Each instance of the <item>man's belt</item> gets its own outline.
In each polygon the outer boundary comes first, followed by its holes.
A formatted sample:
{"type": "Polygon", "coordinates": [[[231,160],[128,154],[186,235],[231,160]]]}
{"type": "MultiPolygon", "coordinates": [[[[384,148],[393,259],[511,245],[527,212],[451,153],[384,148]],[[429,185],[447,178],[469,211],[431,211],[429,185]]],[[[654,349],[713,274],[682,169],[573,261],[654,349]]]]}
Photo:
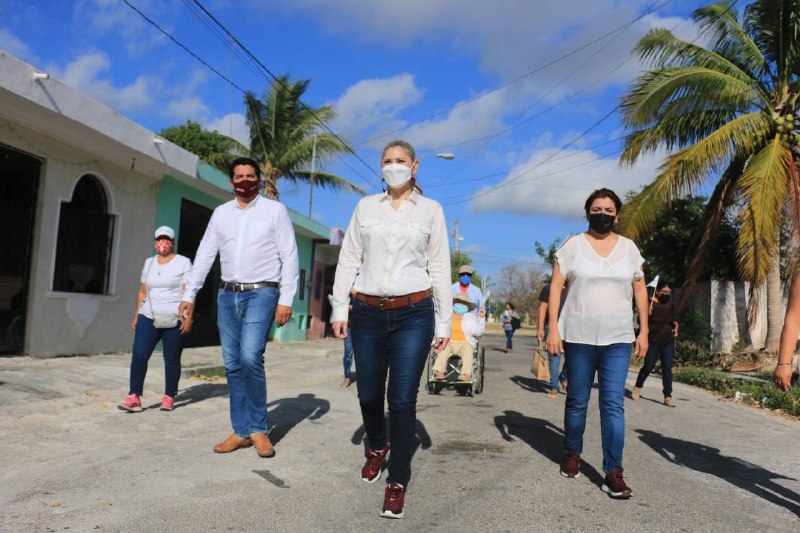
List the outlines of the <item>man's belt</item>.
{"type": "Polygon", "coordinates": [[[432,296],[431,289],[421,291],[400,296],[384,297],[379,297],[356,292],[354,297],[358,300],[372,306],[380,308],[382,310],[391,310],[404,307],[420,302],[432,296]]]}
{"type": "Polygon", "coordinates": [[[265,287],[279,288],[279,282],[270,281],[264,281],[252,283],[226,282],[224,280],[221,285],[224,290],[235,292],[243,292],[265,287]]]}

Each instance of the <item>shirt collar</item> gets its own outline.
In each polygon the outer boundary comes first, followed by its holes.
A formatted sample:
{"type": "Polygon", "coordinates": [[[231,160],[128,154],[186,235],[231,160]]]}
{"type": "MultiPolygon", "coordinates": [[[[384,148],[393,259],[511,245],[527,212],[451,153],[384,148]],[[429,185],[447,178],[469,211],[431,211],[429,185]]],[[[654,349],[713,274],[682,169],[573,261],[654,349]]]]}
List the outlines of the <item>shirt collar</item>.
{"type": "Polygon", "coordinates": [[[244,210],[252,208],[260,201],[261,194],[257,193],[256,197],[245,206],[247,207],[242,207],[238,201],[238,200],[235,196],[234,200],[234,203],[236,208],[242,210],[244,210]]]}
{"type": "MultiPolygon", "coordinates": [[[[408,200],[416,204],[419,202],[420,195],[414,188],[411,194],[403,200],[408,200]]],[[[385,192],[380,200],[381,202],[386,201],[391,201],[391,196],[387,193],[389,192],[385,192]]]]}

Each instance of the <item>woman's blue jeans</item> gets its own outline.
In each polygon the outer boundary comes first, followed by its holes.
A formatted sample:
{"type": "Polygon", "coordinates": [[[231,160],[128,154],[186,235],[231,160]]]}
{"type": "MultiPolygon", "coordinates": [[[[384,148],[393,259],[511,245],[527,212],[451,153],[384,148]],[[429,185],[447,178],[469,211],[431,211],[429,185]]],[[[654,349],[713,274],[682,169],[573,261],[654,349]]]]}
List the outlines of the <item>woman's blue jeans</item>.
{"type": "Polygon", "coordinates": [[[353,348],[350,328],[348,328],[347,335],[348,335],[344,340],[344,352],[343,356],[344,378],[349,379],[351,378],[351,370],[354,353],[353,348]]]}
{"type": "Polygon", "coordinates": [[[513,328],[505,330],[504,330],[506,337],[506,349],[510,351],[513,347],[512,342],[512,338],[514,334],[514,332],[513,328]]]}
{"type": "Polygon", "coordinates": [[[217,320],[230,400],[230,418],[234,433],[243,438],[255,433],[268,433],[267,410],[267,392],[264,365],[264,352],[269,332],[273,322],[278,298],[278,288],[264,287],[249,291],[239,292],[220,290],[217,298],[218,312],[217,320]]]}
{"type": "Polygon", "coordinates": [[[137,319],[132,350],[132,355],[130,373],[129,394],[143,395],[143,388],[149,360],[157,344],[161,339],[165,371],[165,394],[173,397],[177,397],[179,379],[181,374],[181,357],[183,345],[183,336],[180,331],[180,321],[177,327],[162,329],[156,329],[153,324],[153,320],[140,313],[137,319]]]}
{"type": "Polygon", "coordinates": [[[389,428],[390,456],[387,483],[398,483],[406,486],[410,478],[410,467],[416,435],[416,405],[420,379],[425,366],[433,338],[435,321],[433,298],[428,298],[418,303],[396,309],[383,311],[358,300],[353,301],[350,321],[355,359],[358,372],[357,389],[365,431],[371,449],[382,449],[387,441],[384,396],[388,405],[390,421],[389,428]]]}
{"type": "Polygon", "coordinates": [[[672,384],[672,371],[675,348],[674,338],[666,342],[650,343],[648,349],[643,367],[640,370],[636,382],[636,387],[641,389],[646,379],[654,369],[657,362],[661,361],[662,382],[664,398],[671,397],[673,389],[672,384]]]}
{"type": "Polygon", "coordinates": [[[603,459],[603,471],[607,473],[616,468],[622,468],[625,426],[623,401],[632,345],[631,343],[620,343],[601,346],[564,342],[565,354],[568,361],[567,369],[568,387],[564,419],[566,451],[582,453],[587,410],[592,386],[597,373],[599,388],[599,402],[603,459]]]}

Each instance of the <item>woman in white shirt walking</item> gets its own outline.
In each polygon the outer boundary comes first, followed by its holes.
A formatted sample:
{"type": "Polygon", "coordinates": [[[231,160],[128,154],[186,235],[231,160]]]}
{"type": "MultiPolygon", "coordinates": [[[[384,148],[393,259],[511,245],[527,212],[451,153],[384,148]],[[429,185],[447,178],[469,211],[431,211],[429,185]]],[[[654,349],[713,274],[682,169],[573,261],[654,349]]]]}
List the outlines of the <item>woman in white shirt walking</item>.
{"type": "Polygon", "coordinates": [[[416,178],[419,162],[411,145],[403,141],[393,141],[384,148],[381,160],[382,177],[389,189],[384,193],[369,196],[360,200],[351,219],[342,244],[333,289],[333,329],[338,338],[345,338],[348,319],[348,303],[351,286],[355,289],[349,319],[358,375],[357,386],[363,421],[369,445],[361,475],[365,482],[378,481],[391,442],[391,453],[382,516],[392,518],[402,518],[405,490],[409,479],[416,429],[416,406],[419,383],[432,342],[437,354],[448,345],[451,332],[452,306],[449,245],[443,210],[437,202],[422,196],[416,178]],[[388,439],[385,431],[384,396],[388,404],[390,419],[390,434],[388,439]]]}
{"type": "Polygon", "coordinates": [[[590,230],[567,240],[558,252],[553,271],[548,305],[550,326],[546,344],[549,353],[565,353],[569,386],[564,415],[565,441],[565,455],[562,461],[561,475],[572,478],[579,476],[587,409],[595,374],[598,378],[603,460],[603,470],[606,474],[602,489],[613,498],[629,498],[633,491],[624,483],[622,463],[625,427],[623,404],[626,380],[634,337],[632,299],[638,310],[640,331],[634,342],[637,355],[646,354],[648,345],[648,317],[647,294],[640,252],[632,241],[613,232],[622,203],[613,191],[604,188],[594,191],[584,204],[590,230]],[[561,292],[566,280],[570,288],[560,313],[561,292]]]}
{"type": "Polygon", "coordinates": [[[145,261],[141,276],[140,288],[137,297],[136,312],[131,327],[135,330],[132,352],[129,395],[118,407],[129,412],[139,412],[143,410],[141,398],[149,360],[158,342],[162,340],[162,348],[165,370],[165,390],[160,409],[166,411],[173,411],[181,370],[181,358],[184,336],[191,330],[191,316],[178,317],[178,308],[184,292],[187,277],[192,265],[188,258],[174,252],[174,230],[168,226],[161,226],[155,232],[154,246],[158,253],[145,261]],[[153,321],[156,315],[173,315],[176,323],[169,327],[157,328],[153,321]]]}

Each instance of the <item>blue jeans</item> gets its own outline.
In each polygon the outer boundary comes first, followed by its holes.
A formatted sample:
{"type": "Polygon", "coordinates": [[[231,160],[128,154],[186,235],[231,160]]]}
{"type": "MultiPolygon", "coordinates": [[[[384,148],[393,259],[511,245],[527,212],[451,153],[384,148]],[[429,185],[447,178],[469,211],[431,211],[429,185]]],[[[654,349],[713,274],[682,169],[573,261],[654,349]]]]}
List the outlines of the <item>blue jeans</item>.
{"type": "Polygon", "coordinates": [[[561,357],[558,355],[554,355],[548,352],[548,358],[550,373],[550,382],[551,390],[556,392],[560,391],[560,386],[559,381],[560,377],[561,377],[559,373],[561,365],[561,357]]]}
{"type": "MultiPolygon", "coordinates": [[[[567,382],[567,373],[566,356],[563,368],[559,371],[561,360],[561,356],[552,354],[545,349],[545,351],[548,355],[548,359],[550,371],[550,380],[551,390],[558,392],[560,389],[560,382],[567,382]]],[[[544,336],[542,340],[546,339],[549,333],[549,325],[544,325],[544,336]]]]}
{"type": "Polygon", "coordinates": [[[672,396],[672,369],[675,350],[674,338],[666,342],[654,343],[650,343],[643,367],[641,368],[637,377],[636,384],[636,388],[642,388],[646,379],[654,369],[657,361],[661,360],[663,394],[665,398],[672,396]]]}
{"type": "Polygon", "coordinates": [[[266,379],[264,365],[264,352],[269,332],[273,322],[278,298],[278,289],[271,287],[264,287],[249,291],[239,292],[220,290],[218,294],[218,316],[217,320],[230,400],[230,418],[234,433],[243,438],[255,433],[268,433],[267,415],[267,400],[266,379]]]}
{"type": "Polygon", "coordinates": [[[157,344],[161,339],[165,370],[165,394],[173,398],[177,396],[179,379],[181,374],[181,357],[183,345],[183,336],[180,331],[180,321],[177,327],[162,329],[156,329],[153,324],[153,320],[139,313],[137,320],[132,350],[132,355],[130,373],[129,394],[136,394],[140,396],[143,394],[143,388],[149,360],[157,344]]]}
{"type": "Polygon", "coordinates": [[[343,356],[344,378],[349,379],[351,378],[351,370],[354,353],[353,348],[350,328],[348,328],[347,335],[348,335],[344,340],[344,352],[343,356]]]}
{"type": "Polygon", "coordinates": [[[603,470],[607,473],[616,468],[622,468],[625,429],[624,410],[623,406],[626,380],[632,348],[632,343],[622,343],[600,346],[565,342],[564,347],[568,363],[568,390],[564,413],[565,451],[582,453],[587,410],[591,391],[596,372],[598,378],[599,390],[599,401],[603,458],[603,470]]]}
{"type": "Polygon", "coordinates": [[[390,419],[389,430],[389,440],[391,448],[387,483],[398,483],[406,486],[410,478],[410,465],[415,444],[416,424],[416,405],[420,379],[425,366],[433,338],[435,323],[433,298],[428,298],[418,303],[397,309],[383,311],[358,300],[353,301],[350,323],[356,364],[358,371],[357,389],[365,431],[371,449],[382,449],[387,441],[384,395],[387,401],[390,419]]]}
{"type": "Polygon", "coordinates": [[[509,329],[504,329],[504,330],[506,337],[506,348],[507,350],[511,350],[513,348],[512,343],[512,338],[514,334],[514,332],[513,328],[509,329]]]}

